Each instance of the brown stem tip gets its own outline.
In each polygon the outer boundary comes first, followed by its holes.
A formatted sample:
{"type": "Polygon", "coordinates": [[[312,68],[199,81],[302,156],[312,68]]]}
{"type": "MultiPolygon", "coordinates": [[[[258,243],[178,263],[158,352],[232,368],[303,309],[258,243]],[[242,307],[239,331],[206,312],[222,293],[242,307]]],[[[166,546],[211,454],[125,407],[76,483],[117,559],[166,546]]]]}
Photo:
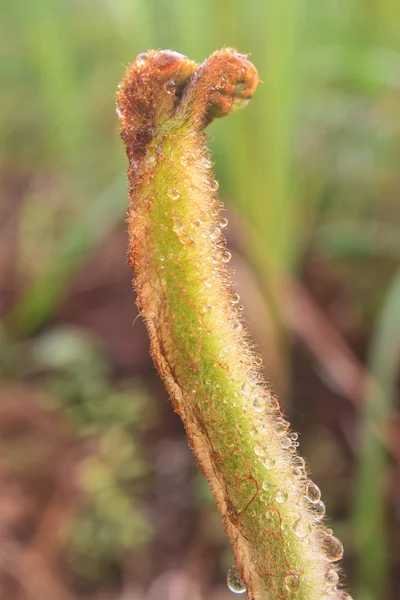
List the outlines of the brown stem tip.
{"type": "Polygon", "coordinates": [[[157,125],[174,116],[174,122],[196,121],[199,129],[205,128],[215,118],[226,116],[233,108],[245,105],[255,92],[259,81],[257,70],[247,57],[233,49],[226,48],[213,53],[204,63],[198,64],[179,53],[168,50],[152,50],[138,56],[128,69],[126,75],[121,84],[117,99],[117,112],[121,122],[123,138],[126,144],[135,148],[137,155],[143,155],[157,125]]]}

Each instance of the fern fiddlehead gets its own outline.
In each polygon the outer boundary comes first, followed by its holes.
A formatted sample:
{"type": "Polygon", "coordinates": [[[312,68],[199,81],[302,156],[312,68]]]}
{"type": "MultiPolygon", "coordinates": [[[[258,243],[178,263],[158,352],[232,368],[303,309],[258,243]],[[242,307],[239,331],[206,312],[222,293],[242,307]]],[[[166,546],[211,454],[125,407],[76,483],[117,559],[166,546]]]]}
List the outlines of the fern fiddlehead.
{"type": "Polygon", "coordinates": [[[291,432],[263,375],[260,359],[253,350],[241,316],[241,307],[227,268],[230,256],[222,233],[228,222],[222,215],[203,130],[213,119],[227,115],[234,107],[246,104],[256,89],[259,80],[256,69],[245,56],[230,48],[216,52],[200,65],[173,51],[152,51],[139,55],[129,67],[117,94],[117,111],[129,161],[128,171],[130,202],[128,213],[129,263],[133,270],[138,307],[149,334],[152,357],[170,395],[173,406],[183,421],[191,447],[210,485],[231,542],[237,565],[227,578],[231,589],[237,592],[247,590],[249,600],[322,600],[351,600],[350,596],[338,587],[339,577],[335,564],[343,555],[342,544],[323,523],[325,511],[318,488],[307,476],[304,461],[297,453],[297,434],[291,432]]]}

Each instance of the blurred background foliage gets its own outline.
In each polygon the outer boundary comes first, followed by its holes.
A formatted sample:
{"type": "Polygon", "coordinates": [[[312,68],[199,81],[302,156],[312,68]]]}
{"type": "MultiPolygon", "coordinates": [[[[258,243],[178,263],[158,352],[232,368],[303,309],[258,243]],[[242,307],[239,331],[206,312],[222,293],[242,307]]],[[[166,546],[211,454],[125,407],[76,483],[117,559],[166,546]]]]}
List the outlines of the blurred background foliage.
{"type": "Polygon", "coordinates": [[[263,82],[247,110],[212,125],[208,131],[229,223],[228,242],[234,254],[232,265],[249,321],[272,382],[302,439],[301,449],[323,494],[335,530],[346,546],[344,569],[355,600],[395,600],[400,597],[400,436],[399,397],[400,311],[400,6],[396,0],[339,0],[332,2],[273,0],[40,0],[4,1],[0,10],[0,56],[3,78],[0,94],[0,308],[2,320],[0,331],[0,596],[6,600],[123,599],[223,600],[231,597],[223,581],[231,558],[211,498],[188,450],[182,427],[172,412],[149,359],[146,336],[136,314],[125,257],[126,161],[118,133],[113,96],[127,64],[147,48],[171,48],[200,61],[217,48],[230,45],[250,54],[263,82]]]}

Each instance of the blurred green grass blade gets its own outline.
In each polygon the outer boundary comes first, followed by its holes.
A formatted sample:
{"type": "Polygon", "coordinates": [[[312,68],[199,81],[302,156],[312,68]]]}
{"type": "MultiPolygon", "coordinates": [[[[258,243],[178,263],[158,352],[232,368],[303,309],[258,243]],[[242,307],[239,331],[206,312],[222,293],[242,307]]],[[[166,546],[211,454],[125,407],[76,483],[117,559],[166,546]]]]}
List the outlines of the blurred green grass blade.
{"type": "Polygon", "coordinates": [[[291,259],[294,230],[296,219],[296,204],[293,164],[295,141],[295,125],[298,106],[298,81],[300,45],[301,36],[302,12],[300,3],[294,3],[289,0],[272,0],[266,4],[265,19],[265,50],[267,59],[265,71],[261,76],[264,82],[263,91],[263,106],[259,106],[259,110],[258,171],[260,179],[254,200],[255,217],[262,228],[265,244],[265,252],[271,267],[275,269],[286,269],[291,259]]]}
{"type": "Polygon", "coordinates": [[[396,378],[400,357],[400,270],[398,270],[385,299],[373,336],[369,364],[369,369],[377,386],[370,384],[367,390],[361,416],[361,432],[359,462],[356,477],[353,510],[353,520],[356,554],[359,597],[383,600],[387,586],[388,569],[387,558],[387,524],[385,520],[385,494],[386,452],[376,433],[377,430],[384,432],[394,405],[396,378]]]}
{"type": "Polygon", "coordinates": [[[385,223],[372,222],[363,224],[348,222],[325,225],[319,228],[316,237],[316,244],[318,249],[325,257],[332,258],[343,258],[379,256],[383,258],[387,258],[398,261],[400,260],[400,231],[399,227],[385,223]]]}
{"type": "Polygon", "coordinates": [[[59,160],[70,159],[77,147],[81,134],[82,125],[81,114],[81,104],[77,95],[76,74],[77,68],[76,57],[77,49],[74,45],[71,27],[71,15],[68,5],[63,2],[54,2],[50,0],[40,0],[27,9],[29,18],[22,19],[26,55],[29,62],[37,79],[36,83],[47,120],[52,126],[45,129],[46,140],[50,154],[55,152],[59,160]]]}
{"type": "Polygon", "coordinates": [[[82,260],[106,235],[123,217],[126,210],[126,185],[125,176],[117,179],[92,202],[76,224],[65,236],[52,260],[46,268],[35,280],[23,298],[16,305],[6,319],[6,323],[11,329],[19,334],[31,334],[41,327],[56,309],[71,276],[82,260]]]}

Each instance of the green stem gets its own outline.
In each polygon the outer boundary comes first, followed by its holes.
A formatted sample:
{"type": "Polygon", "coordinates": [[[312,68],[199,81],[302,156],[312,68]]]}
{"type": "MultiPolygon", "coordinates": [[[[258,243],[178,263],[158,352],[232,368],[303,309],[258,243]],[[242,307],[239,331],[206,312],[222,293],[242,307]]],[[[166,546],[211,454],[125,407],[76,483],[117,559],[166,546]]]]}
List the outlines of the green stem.
{"type": "Polygon", "coordinates": [[[297,435],[291,432],[263,375],[260,357],[255,353],[241,316],[242,310],[226,265],[230,257],[222,232],[227,223],[221,214],[203,129],[213,118],[227,115],[234,106],[247,102],[258,85],[257,71],[247,58],[232,49],[217,51],[200,66],[175,52],[152,51],[138,57],[129,68],[118,93],[117,108],[130,165],[128,172],[131,200],[128,213],[129,261],[133,270],[139,310],[148,328],[153,359],[170,395],[173,406],[185,425],[191,447],[210,485],[232,544],[240,577],[230,574],[229,583],[237,592],[241,577],[249,599],[290,600],[320,600],[331,590],[330,600],[350,598],[336,587],[338,577],[334,564],[344,553],[341,544],[321,522],[325,511],[317,486],[307,478],[303,460],[297,454],[297,435]]]}

